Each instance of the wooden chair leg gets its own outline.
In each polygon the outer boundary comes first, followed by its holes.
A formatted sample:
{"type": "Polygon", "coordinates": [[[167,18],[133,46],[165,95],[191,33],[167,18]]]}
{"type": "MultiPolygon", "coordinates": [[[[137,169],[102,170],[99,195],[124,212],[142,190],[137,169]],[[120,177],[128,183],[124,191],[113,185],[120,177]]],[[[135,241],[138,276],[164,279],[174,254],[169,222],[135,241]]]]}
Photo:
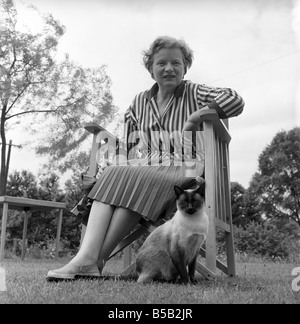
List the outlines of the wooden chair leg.
{"type": "Polygon", "coordinates": [[[215,228],[214,217],[212,214],[209,219],[209,225],[208,234],[206,240],[206,266],[212,273],[216,273],[216,237],[215,228]]]}
{"type": "Polygon", "coordinates": [[[225,234],[226,246],[227,264],[228,272],[228,276],[233,277],[237,276],[236,275],[235,263],[234,246],[233,233],[231,229],[231,232],[225,234]]]}
{"type": "Polygon", "coordinates": [[[215,279],[215,274],[206,267],[202,265],[199,261],[197,261],[196,266],[196,271],[198,272],[206,278],[206,279],[211,280],[215,279]]]}
{"type": "Polygon", "coordinates": [[[126,268],[122,271],[120,275],[123,276],[128,276],[132,274],[134,272],[135,268],[135,262],[132,263],[126,268]]]}
{"type": "Polygon", "coordinates": [[[131,265],[132,261],[132,253],[131,244],[129,245],[125,248],[124,248],[123,252],[124,250],[124,269],[128,268],[131,265]]]}

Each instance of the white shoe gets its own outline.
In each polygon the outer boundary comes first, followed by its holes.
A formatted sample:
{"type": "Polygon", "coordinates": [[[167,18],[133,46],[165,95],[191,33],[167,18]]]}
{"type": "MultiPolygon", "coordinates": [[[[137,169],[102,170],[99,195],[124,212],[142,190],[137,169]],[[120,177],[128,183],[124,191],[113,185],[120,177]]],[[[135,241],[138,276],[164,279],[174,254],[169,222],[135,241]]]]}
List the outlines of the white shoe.
{"type": "Polygon", "coordinates": [[[73,280],[77,278],[83,277],[87,278],[100,277],[100,274],[96,264],[92,264],[94,265],[78,266],[74,264],[70,263],[68,264],[62,268],[54,270],[50,270],[47,275],[47,279],[48,281],[61,280],[73,280]]]}

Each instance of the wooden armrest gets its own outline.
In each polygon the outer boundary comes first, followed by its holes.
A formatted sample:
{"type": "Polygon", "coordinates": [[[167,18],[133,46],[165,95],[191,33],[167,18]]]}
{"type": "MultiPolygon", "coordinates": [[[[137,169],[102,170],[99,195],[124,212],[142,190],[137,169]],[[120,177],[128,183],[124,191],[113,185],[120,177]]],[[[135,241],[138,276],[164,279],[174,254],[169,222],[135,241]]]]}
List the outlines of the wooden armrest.
{"type": "Polygon", "coordinates": [[[225,124],[219,117],[217,113],[214,109],[202,109],[204,110],[199,110],[191,115],[186,122],[185,126],[184,127],[184,131],[196,131],[199,129],[199,125],[203,123],[204,127],[204,132],[211,124],[216,135],[222,139],[223,141],[230,142],[231,137],[227,128],[225,124]]]}
{"type": "MultiPolygon", "coordinates": [[[[89,122],[84,125],[84,128],[89,132],[93,134],[92,148],[91,149],[90,159],[88,171],[86,173],[88,176],[93,177],[96,175],[98,169],[97,162],[97,154],[99,149],[104,143],[108,143],[108,145],[114,145],[116,148],[119,142],[119,141],[117,137],[95,122],[89,122]]],[[[102,153],[105,154],[106,158],[108,158],[108,148],[107,150],[102,153]]]]}
{"type": "Polygon", "coordinates": [[[84,125],[84,128],[89,132],[95,135],[96,135],[101,132],[105,132],[105,135],[107,135],[107,138],[110,139],[117,140],[118,142],[118,138],[114,135],[101,126],[95,122],[89,122],[84,125]]]}
{"type": "Polygon", "coordinates": [[[231,138],[231,136],[227,127],[224,122],[220,119],[216,111],[211,109],[212,110],[206,110],[200,111],[200,117],[204,124],[205,126],[205,122],[211,122],[213,126],[213,128],[216,134],[223,140],[228,143],[230,142],[231,138]]]}
{"type": "Polygon", "coordinates": [[[96,123],[94,122],[89,122],[84,125],[84,128],[88,131],[93,134],[96,134],[100,132],[101,131],[106,131],[105,129],[96,123]]]}

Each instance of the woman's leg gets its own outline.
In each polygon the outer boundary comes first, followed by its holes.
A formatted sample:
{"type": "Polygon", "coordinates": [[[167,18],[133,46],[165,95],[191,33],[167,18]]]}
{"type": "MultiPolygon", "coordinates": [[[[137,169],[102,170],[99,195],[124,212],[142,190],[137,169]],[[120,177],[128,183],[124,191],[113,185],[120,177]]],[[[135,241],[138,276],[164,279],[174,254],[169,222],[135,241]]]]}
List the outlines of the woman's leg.
{"type": "Polygon", "coordinates": [[[75,257],[70,261],[81,265],[88,264],[95,264],[98,258],[100,250],[105,238],[110,225],[111,220],[115,210],[115,207],[98,201],[94,201],[92,205],[87,226],[83,240],[79,251],[75,257]]]}
{"type": "Polygon", "coordinates": [[[141,215],[128,209],[121,207],[117,207],[114,211],[112,218],[100,251],[97,264],[100,271],[102,270],[106,261],[119,242],[132,231],[139,222],[141,215]]]}
{"type": "Polygon", "coordinates": [[[100,202],[94,201],[91,210],[84,238],[80,249],[76,256],[65,266],[62,268],[48,272],[48,276],[53,276],[58,275],[62,278],[67,274],[76,273],[80,267],[92,265],[97,263],[100,273],[102,270],[105,262],[115,247],[138,223],[141,217],[140,215],[125,208],[117,208],[100,202]]]}
{"type": "Polygon", "coordinates": [[[75,257],[65,266],[59,269],[49,271],[47,277],[52,278],[71,279],[80,272],[86,275],[90,273],[92,275],[100,275],[96,265],[100,250],[103,243],[115,209],[114,207],[100,202],[94,201],[91,210],[85,234],[79,251],[75,257]]]}

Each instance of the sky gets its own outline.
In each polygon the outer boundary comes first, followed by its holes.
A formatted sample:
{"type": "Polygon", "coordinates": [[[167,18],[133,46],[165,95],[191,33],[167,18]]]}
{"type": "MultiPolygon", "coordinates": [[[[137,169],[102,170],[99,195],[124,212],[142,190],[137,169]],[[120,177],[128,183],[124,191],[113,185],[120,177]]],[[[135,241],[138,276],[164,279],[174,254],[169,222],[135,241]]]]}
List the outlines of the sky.
{"type": "MultiPolygon", "coordinates": [[[[37,23],[25,8],[29,4],[36,6],[41,13],[50,13],[66,27],[66,32],[59,44],[59,56],[68,53],[73,61],[84,67],[96,67],[105,64],[112,83],[111,89],[115,104],[123,112],[127,109],[136,94],[152,87],[153,81],[142,63],[142,51],[147,48],[157,36],[166,35],[184,39],[194,51],[194,63],[184,78],[193,82],[234,88],[245,100],[245,108],[243,114],[238,117],[230,119],[230,131],[232,138],[230,145],[231,181],[238,182],[247,188],[252,177],[258,169],[258,157],[279,131],[287,131],[300,124],[300,0],[117,0],[16,0],[21,20],[34,30],[37,23]]],[[[40,171],[42,160],[35,156],[33,148],[25,144],[23,149],[12,148],[10,172],[14,170],[29,169],[33,172],[40,171]]],[[[19,128],[7,138],[12,139],[15,144],[20,144],[29,139],[25,129],[19,128]]]]}

